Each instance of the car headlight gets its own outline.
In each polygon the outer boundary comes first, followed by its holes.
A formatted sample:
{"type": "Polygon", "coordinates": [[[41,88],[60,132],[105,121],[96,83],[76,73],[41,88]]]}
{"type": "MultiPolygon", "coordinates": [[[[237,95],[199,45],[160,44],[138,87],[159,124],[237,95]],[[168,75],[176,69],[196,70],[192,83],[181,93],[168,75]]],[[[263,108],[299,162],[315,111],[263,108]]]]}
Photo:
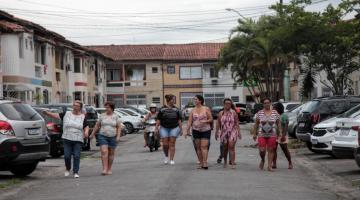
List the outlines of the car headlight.
{"type": "Polygon", "coordinates": [[[328,131],[326,132],[334,133],[339,129],[336,127],[332,127],[330,128],[325,129],[328,131]]]}

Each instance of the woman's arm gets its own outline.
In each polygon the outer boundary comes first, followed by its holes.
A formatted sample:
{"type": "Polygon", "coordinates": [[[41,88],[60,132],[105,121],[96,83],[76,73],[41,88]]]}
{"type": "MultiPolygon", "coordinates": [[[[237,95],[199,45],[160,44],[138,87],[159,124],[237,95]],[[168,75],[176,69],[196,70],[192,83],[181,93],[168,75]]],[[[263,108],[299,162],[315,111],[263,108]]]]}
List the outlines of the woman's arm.
{"type": "Polygon", "coordinates": [[[213,117],[209,108],[206,108],[206,113],[208,121],[207,119],[206,123],[210,123],[208,124],[213,123],[213,117]]]}
{"type": "Polygon", "coordinates": [[[87,125],[84,129],[84,137],[87,138],[88,138],[89,134],[89,128],[87,125]]]}
{"type": "Polygon", "coordinates": [[[44,112],[43,110],[43,114],[44,114],[52,118],[61,120],[60,115],[57,113],[53,113],[45,110],[44,112]]]}
{"type": "Polygon", "coordinates": [[[234,116],[235,124],[235,129],[236,129],[238,134],[238,138],[241,139],[242,138],[240,130],[240,125],[238,116],[235,112],[234,116]]]}
{"type": "Polygon", "coordinates": [[[256,141],[258,134],[258,130],[260,122],[258,118],[257,117],[255,123],[254,128],[253,139],[256,141]]]}
{"type": "Polygon", "coordinates": [[[193,121],[193,110],[192,110],[189,116],[189,117],[186,130],[187,131],[185,135],[185,139],[186,137],[186,136],[190,135],[190,131],[193,121]]]}
{"type": "Polygon", "coordinates": [[[101,123],[98,121],[95,126],[90,136],[90,138],[93,138],[96,134],[100,128],[101,127],[101,123]]]}
{"type": "Polygon", "coordinates": [[[219,112],[217,119],[216,127],[215,134],[215,139],[217,140],[219,136],[219,132],[221,124],[221,120],[222,112],[223,111],[219,112]]]}
{"type": "Polygon", "coordinates": [[[122,127],[122,123],[121,122],[117,122],[116,131],[116,141],[119,142],[120,140],[122,127]]]}

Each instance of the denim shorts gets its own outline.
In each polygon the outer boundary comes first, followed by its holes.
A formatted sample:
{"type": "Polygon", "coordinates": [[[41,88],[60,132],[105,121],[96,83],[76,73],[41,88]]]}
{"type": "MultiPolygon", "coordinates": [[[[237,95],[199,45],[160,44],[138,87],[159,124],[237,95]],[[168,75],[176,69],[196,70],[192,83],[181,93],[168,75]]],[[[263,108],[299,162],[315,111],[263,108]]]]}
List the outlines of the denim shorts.
{"type": "Polygon", "coordinates": [[[107,147],[115,149],[117,147],[116,136],[112,137],[108,137],[101,134],[99,134],[98,137],[98,141],[100,146],[109,146],[107,147]]]}
{"type": "Polygon", "coordinates": [[[180,128],[178,127],[172,128],[168,128],[160,127],[160,137],[163,138],[175,137],[177,138],[180,134],[180,128]]]}

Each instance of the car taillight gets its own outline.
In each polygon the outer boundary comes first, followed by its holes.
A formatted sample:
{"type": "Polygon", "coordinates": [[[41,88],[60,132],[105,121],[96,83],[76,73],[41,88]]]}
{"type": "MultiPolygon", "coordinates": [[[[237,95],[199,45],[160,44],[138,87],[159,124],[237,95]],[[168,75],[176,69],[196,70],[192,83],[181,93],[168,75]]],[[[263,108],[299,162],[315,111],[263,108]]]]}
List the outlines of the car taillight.
{"type": "Polygon", "coordinates": [[[359,126],[352,126],[351,129],[355,131],[359,131],[359,126]]]}
{"type": "Polygon", "coordinates": [[[13,152],[17,152],[17,150],[18,150],[16,145],[14,143],[11,147],[11,151],[13,152]]]}
{"type": "Polygon", "coordinates": [[[317,113],[311,114],[311,118],[310,116],[312,124],[317,124],[320,120],[320,115],[317,113]]]}
{"type": "Polygon", "coordinates": [[[12,127],[8,122],[4,121],[0,121],[0,134],[10,136],[15,136],[15,133],[12,127]]]}
{"type": "Polygon", "coordinates": [[[49,124],[48,122],[46,126],[47,128],[47,129],[53,132],[60,132],[60,130],[58,126],[54,123],[53,122],[49,122],[49,124]]]}

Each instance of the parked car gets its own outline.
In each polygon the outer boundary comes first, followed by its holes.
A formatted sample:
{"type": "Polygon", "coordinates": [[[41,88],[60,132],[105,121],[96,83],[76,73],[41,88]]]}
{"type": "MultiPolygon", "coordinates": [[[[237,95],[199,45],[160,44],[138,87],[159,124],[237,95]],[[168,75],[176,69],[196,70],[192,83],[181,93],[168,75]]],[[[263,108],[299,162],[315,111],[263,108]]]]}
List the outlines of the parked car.
{"type": "Polygon", "coordinates": [[[235,103],[235,107],[237,114],[238,112],[239,121],[242,122],[248,122],[248,123],[252,121],[252,117],[251,108],[250,110],[246,103],[235,103]]]}
{"type": "Polygon", "coordinates": [[[351,119],[347,119],[337,122],[337,127],[339,127],[339,129],[335,135],[334,139],[332,143],[332,152],[335,157],[353,157],[354,155],[355,150],[359,147],[359,139],[358,141],[359,135],[360,115],[356,117],[351,119]]]}
{"type": "Polygon", "coordinates": [[[223,106],[216,106],[212,107],[211,111],[213,119],[216,120],[220,111],[223,110],[223,106]]]}
{"type": "Polygon", "coordinates": [[[185,119],[188,119],[189,118],[191,111],[196,107],[193,105],[187,105],[182,111],[182,115],[184,116],[181,116],[185,119]]]}
{"type": "Polygon", "coordinates": [[[144,108],[137,108],[133,106],[125,105],[123,106],[122,106],[119,108],[130,110],[134,112],[142,115],[143,116],[144,116],[148,113],[142,109],[144,108]]]}
{"type": "Polygon", "coordinates": [[[119,108],[114,110],[121,111],[122,111],[126,113],[131,116],[140,118],[144,118],[146,114],[140,113],[128,108],[119,108]]]}
{"type": "MultiPolygon", "coordinates": [[[[105,108],[95,108],[95,110],[96,110],[98,114],[98,119],[100,116],[100,115],[106,112],[105,108]]],[[[128,133],[130,132],[126,129],[126,126],[124,126],[123,128],[122,126],[121,135],[122,136],[124,136],[128,133]]],[[[115,111],[114,113],[118,115],[120,117],[119,113],[118,113],[115,111]]],[[[121,122],[125,123],[123,121],[121,122]]],[[[124,119],[120,119],[122,120],[124,119]]]]}
{"type": "Polygon", "coordinates": [[[60,113],[63,111],[56,109],[52,109],[35,107],[34,109],[40,114],[45,121],[47,129],[47,134],[50,140],[50,149],[49,153],[52,157],[56,158],[62,156],[64,152],[63,145],[62,135],[63,131],[62,126],[62,121],[57,119],[55,119],[43,114],[44,111],[48,111],[54,113],[60,113]]]}
{"type": "Polygon", "coordinates": [[[300,105],[285,113],[287,115],[289,122],[288,129],[288,133],[290,137],[296,138],[297,122],[297,117],[298,115],[306,104],[307,103],[300,105]]]}
{"type": "Polygon", "coordinates": [[[360,104],[360,97],[356,96],[335,96],[333,97],[325,97],[317,98],[311,101],[303,108],[298,117],[298,126],[296,134],[297,138],[305,142],[309,150],[314,152],[316,151],[312,148],[311,137],[314,126],[320,122],[335,116],[343,113],[356,105],[360,104]]]}
{"type": "Polygon", "coordinates": [[[1,146],[6,148],[4,150],[11,153],[5,157],[4,152],[0,151],[0,157],[4,158],[0,164],[0,170],[13,172],[12,173],[17,176],[26,176],[32,173],[36,168],[40,161],[45,161],[49,153],[49,145],[45,123],[41,116],[29,105],[24,103],[6,100],[0,100],[0,124],[1,146]]]}
{"type": "Polygon", "coordinates": [[[302,104],[299,102],[284,102],[282,103],[284,107],[284,112],[289,112],[289,111],[294,109],[294,108],[299,106],[300,105],[302,104]]]}
{"type": "MultiPolygon", "coordinates": [[[[86,110],[86,116],[88,121],[87,121],[89,125],[89,133],[91,133],[97,121],[98,117],[97,113],[94,107],[89,105],[84,105],[86,110]]],[[[59,104],[49,104],[37,105],[36,107],[46,108],[53,109],[61,110],[64,114],[67,111],[71,111],[72,109],[73,104],[67,103],[61,103],[59,104]]],[[[91,144],[89,137],[88,139],[84,139],[83,148],[83,150],[89,150],[91,149],[90,142],[91,144]]]]}
{"type": "Polygon", "coordinates": [[[140,130],[142,130],[146,127],[143,124],[142,120],[143,119],[136,116],[132,116],[128,114],[128,113],[123,110],[119,109],[115,109],[115,113],[119,115],[126,129],[128,134],[130,134],[140,130]]]}
{"type": "Polygon", "coordinates": [[[326,153],[332,154],[332,143],[334,139],[336,132],[339,128],[338,126],[337,128],[337,122],[347,119],[355,118],[359,116],[360,116],[360,105],[354,107],[342,114],[324,121],[314,126],[313,132],[311,136],[311,140],[313,147],[314,150],[326,153]]]}

